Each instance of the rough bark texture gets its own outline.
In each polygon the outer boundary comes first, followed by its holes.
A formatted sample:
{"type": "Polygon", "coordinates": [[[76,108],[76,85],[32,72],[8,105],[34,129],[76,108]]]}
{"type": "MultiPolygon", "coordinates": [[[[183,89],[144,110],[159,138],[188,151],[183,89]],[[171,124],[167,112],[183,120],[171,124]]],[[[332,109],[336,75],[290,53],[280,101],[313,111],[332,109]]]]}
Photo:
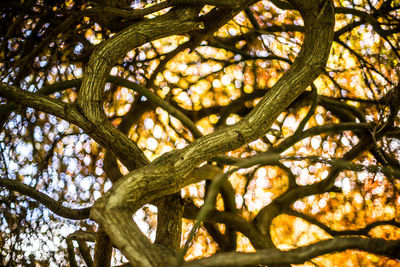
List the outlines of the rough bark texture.
{"type": "Polygon", "coordinates": [[[183,34],[200,27],[201,23],[194,21],[198,13],[198,8],[177,8],[163,16],[158,17],[145,23],[140,23],[131,25],[100,45],[94,52],[88,64],[79,93],[77,104],[78,109],[88,121],[94,125],[95,131],[93,134],[93,138],[115,154],[124,164],[128,166],[133,164],[131,158],[133,154],[138,158],[136,162],[146,164],[147,160],[135,143],[126,136],[112,126],[105,115],[103,108],[103,92],[108,76],[113,65],[130,50],[152,40],[168,36],[174,34],[183,34]]]}
{"type": "MultiPolygon", "coordinates": [[[[130,1],[119,2],[98,0],[94,6],[78,8],[63,21],[29,53],[29,46],[24,48],[20,55],[9,54],[12,63],[21,57],[21,64],[10,68],[18,73],[14,79],[8,73],[0,83],[0,96],[7,99],[7,103],[0,106],[0,123],[8,119],[12,111],[24,107],[30,107],[56,116],[74,124],[106,150],[102,168],[114,186],[91,207],[80,209],[69,208],[21,181],[1,177],[0,186],[30,197],[41,203],[59,216],[76,220],[91,218],[99,224],[97,233],[75,233],[66,238],[71,267],[77,265],[73,240],[78,241],[80,254],[89,266],[110,266],[113,245],[125,255],[131,266],[256,266],[260,265],[281,266],[301,263],[323,254],[350,249],[359,249],[394,258],[399,259],[399,241],[354,237],[336,237],[343,235],[368,235],[373,227],[384,225],[400,226],[395,219],[371,223],[357,230],[339,231],[331,228],[314,218],[295,209],[292,205],[295,201],[307,196],[337,191],[335,180],[343,170],[381,172],[391,181],[400,177],[398,160],[382,148],[377,140],[383,143],[390,137],[398,138],[399,134],[397,115],[399,111],[400,87],[387,80],[394,88],[379,100],[369,100],[389,114],[378,122],[370,122],[360,109],[340,99],[319,95],[313,82],[320,74],[327,73],[324,69],[333,41],[350,51],[361,62],[363,57],[355,53],[340,37],[366,22],[392,48],[394,56],[400,56],[388,37],[400,29],[383,22],[391,11],[400,9],[391,5],[391,1],[383,3],[379,10],[363,11],[351,8],[334,8],[332,0],[271,0],[275,6],[302,15],[304,26],[295,22],[290,25],[262,25],[250,6],[257,1],[251,0],[228,1],[224,0],[175,0],[159,2],[149,7],[133,9],[130,1]],[[157,76],[173,58],[183,51],[197,49],[204,40],[214,49],[225,49],[247,60],[279,60],[291,67],[272,87],[242,95],[225,106],[214,106],[198,110],[185,109],[158,95],[156,86],[157,76]],[[59,32],[79,25],[72,33],[81,34],[81,21],[85,15],[108,30],[107,37],[98,45],[88,44],[89,50],[86,57],[83,78],[59,82],[43,87],[37,82],[38,89],[34,94],[23,87],[32,59],[39,58],[40,53],[56,43],[59,32]],[[291,169],[283,164],[285,157],[280,155],[305,138],[328,133],[341,133],[350,130],[359,141],[341,155],[341,159],[326,159],[315,157],[301,158],[314,162],[322,162],[331,166],[329,175],[320,181],[310,184],[300,185],[291,169]],[[288,175],[288,188],[259,211],[252,219],[242,217],[236,207],[235,192],[226,177],[240,169],[255,166],[277,166],[288,175]],[[131,128],[143,114],[159,106],[180,121],[192,135],[194,141],[182,149],[171,151],[150,162],[135,142],[128,137],[131,128]],[[155,40],[174,35],[188,35],[189,40],[170,52],[158,54],[159,65],[145,74],[147,88],[125,78],[110,75],[110,71],[130,51],[155,40]],[[319,227],[335,238],[289,251],[281,251],[276,248],[270,231],[273,220],[281,214],[295,216],[319,227]],[[239,148],[265,136],[279,115],[286,110],[297,110],[308,105],[310,109],[293,135],[273,144],[269,140],[269,151],[242,159],[230,157],[222,154],[239,148]],[[296,60],[271,54],[265,57],[252,54],[250,45],[258,45],[261,34],[275,32],[299,32],[305,36],[296,60]],[[134,108],[122,117],[118,127],[114,126],[103,110],[106,83],[135,90],[134,108]],[[183,257],[201,222],[218,246],[220,252],[208,258],[187,262],[183,262],[183,257]],[[142,233],[132,218],[135,211],[149,203],[157,206],[157,233],[154,244],[142,233]],[[184,186],[207,179],[205,202],[201,208],[196,207],[193,202],[181,200],[179,193],[184,186]],[[213,34],[241,11],[245,13],[251,25],[248,32],[218,37],[213,34]],[[317,126],[306,129],[306,124],[315,113],[317,104],[332,113],[341,123],[317,126]],[[221,114],[214,133],[204,136],[195,124],[199,116],[207,116],[211,114],[221,114]],[[257,251],[249,254],[235,252],[238,231],[246,236],[257,251]],[[359,19],[334,32],[335,13],[355,15],[359,19]],[[195,219],[195,224],[186,243],[181,250],[182,218],[195,219]],[[68,103],[49,95],[74,87],[79,96],[68,103]],[[369,166],[353,163],[365,152],[369,152],[381,165],[369,166]],[[232,111],[243,118],[236,124],[224,127],[219,127],[232,111]],[[224,211],[216,210],[216,200],[219,192],[223,201],[224,211]],[[85,242],[96,242],[94,260],[85,242]],[[118,159],[130,172],[123,177],[118,164],[118,159]],[[253,109],[245,103],[261,98],[253,109]],[[215,6],[203,15],[204,5],[215,6]],[[145,16],[162,10],[163,15],[145,16]],[[247,44],[238,50],[238,41],[247,44]],[[219,222],[225,225],[222,231],[218,226],[219,222]],[[233,166],[230,170],[223,169],[227,165],[233,166]],[[305,91],[311,85],[312,92],[305,91]]],[[[1,44],[0,58],[10,43],[16,42],[15,51],[25,42],[9,41],[17,30],[12,26],[1,44]]],[[[10,20],[14,26],[25,18],[23,14],[32,7],[33,0],[22,4],[20,17],[10,20]]],[[[364,62],[363,66],[376,73],[381,71],[364,62]]],[[[43,78],[42,72],[38,69],[36,78],[43,78]]],[[[234,58],[225,61],[226,66],[230,64],[234,58]]],[[[30,35],[25,34],[29,44],[30,35]]],[[[15,7],[4,5],[11,10],[15,7]]],[[[290,160],[300,160],[294,156],[290,160]]]]}
{"type": "MultiPolygon", "coordinates": [[[[323,71],[333,39],[334,11],[332,1],[323,2],[321,6],[319,1],[308,1],[304,3],[292,3],[298,6],[305,23],[305,39],[301,50],[296,60],[289,71],[272,87],[251,113],[238,123],[232,126],[204,137],[200,138],[185,148],[165,154],[149,165],[132,172],[119,180],[110,191],[101,200],[97,201],[91,212],[91,217],[102,225],[116,246],[121,249],[128,259],[132,262],[140,261],[144,266],[151,266],[155,249],[148,254],[137,255],[137,234],[137,229],[132,220],[119,220],[125,222],[117,224],[116,218],[128,218],[139,207],[157,198],[177,192],[184,186],[188,184],[187,175],[200,163],[218,154],[235,149],[257,138],[266,132],[279,114],[302,92],[306,89],[317,76],[323,71]]],[[[87,107],[88,112],[93,109],[99,110],[99,105],[97,108],[87,107]]],[[[87,81],[83,86],[88,88],[92,88],[87,81]]],[[[92,59],[92,65],[97,63],[92,59]]],[[[102,83],[96,85],[105,84],[105,78],[102,83]]],[[[91,68],[97,70],[97,66],[91,68]]],[[[103,116],[99,114],[96,118],[103,116]]]]}

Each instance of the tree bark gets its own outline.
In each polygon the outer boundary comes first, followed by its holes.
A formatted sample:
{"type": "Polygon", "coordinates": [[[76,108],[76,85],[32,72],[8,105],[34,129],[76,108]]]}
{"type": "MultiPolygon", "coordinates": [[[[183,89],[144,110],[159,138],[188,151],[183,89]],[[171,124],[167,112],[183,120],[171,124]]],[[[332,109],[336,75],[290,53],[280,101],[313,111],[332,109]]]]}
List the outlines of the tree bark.
{"type": "MultiPolygon", "coordinates": [[[[198,139],[183,149],[165,154],[149,165],[134,171],[119,180],[105,196],[96,202],[91,212],[91,217],[102,225],[114,243],[131,262],[140,262],[145,266],[153,266],[159,261],[153,261],[155,249],[143,251],[138,255],[139,248],[144,245],[140,241],[147,242],[147,246],[152,246],[149,241],[144,241],[144,236],[139,234],[135,225],[131,219],[131,214],[138,208],[152,200],[176,192],[189,183],[188,174],[200,163],[218,154],[235,149],[265,134],[278,115],[302,92],[306,89],[323,70],[333,41],[334,10],[332,1],[325,1],[321,5],[320,1],[291,1],[294,6],[298,7],[304,20],[305,28],[305,39],[298,56],[291,68],[267,93],[250,114],[237,124],[198,139]],[[123,224],[119,223],[124,220],[123,224]]],[[[90,103],[89,99],[93,98],[99,101],[99,92],[95,95],[87,88],[93,88],[90,76],[84,84],[85,89],[92,97],[85,96],[82,104],[90,103]]],[[[98,104],[85,107],[85,113],[92,113],[91,120],[97,121],[101,117],[98,104]]],[[[99,88],[102,83],[97,83],[95,88],[99,88]]]]}

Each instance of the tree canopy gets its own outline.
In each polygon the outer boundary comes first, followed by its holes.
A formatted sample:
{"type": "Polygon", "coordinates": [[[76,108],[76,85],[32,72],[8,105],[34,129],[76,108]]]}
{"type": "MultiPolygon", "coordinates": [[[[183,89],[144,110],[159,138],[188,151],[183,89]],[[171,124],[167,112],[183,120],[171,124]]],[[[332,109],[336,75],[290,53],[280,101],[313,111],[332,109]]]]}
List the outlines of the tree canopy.
{"type": "Polygon", "coordinates": [[[400,39],[400,2],[396,0],[283,0],[258,1],[196,0],[74,1],[26,0],[0,2],[0,242],[0,264],[6,266],[219,266],[330,266],[398,266],[400,258],[400,39]]]}

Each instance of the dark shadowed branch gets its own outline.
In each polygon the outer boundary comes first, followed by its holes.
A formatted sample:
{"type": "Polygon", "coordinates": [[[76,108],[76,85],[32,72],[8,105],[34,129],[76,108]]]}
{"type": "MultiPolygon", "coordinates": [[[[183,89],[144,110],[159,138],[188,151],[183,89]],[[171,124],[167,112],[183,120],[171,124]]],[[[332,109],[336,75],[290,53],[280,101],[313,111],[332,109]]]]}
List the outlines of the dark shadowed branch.
{"type": "Polygon", "coordinates": [[[62,217],[77,220],[88,219],[91,208],[74,209],[63,206],[62,204],[43,193],[40,192],[29,186],[15,180],[8,179],[2,178],[0,181],[0,186],[6,188],[10,190],[16,191],[24,195],[26,195],[34,199],[52,211],[56,214],[62,217]]]}

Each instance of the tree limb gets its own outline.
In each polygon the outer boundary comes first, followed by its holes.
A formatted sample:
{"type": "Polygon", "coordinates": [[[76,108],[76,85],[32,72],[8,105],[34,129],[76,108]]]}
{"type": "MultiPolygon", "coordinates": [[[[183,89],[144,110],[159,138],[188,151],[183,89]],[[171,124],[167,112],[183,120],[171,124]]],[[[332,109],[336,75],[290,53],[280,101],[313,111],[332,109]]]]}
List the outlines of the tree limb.
{"type": "Polygon", "coordinates": [[[186,263],[184,267],[212,267],[235,266],[245,266],[261,264],[263,265],[278,264],[301,264],[308,260],[324,254],[343,251],[349,249],[357,249],[373,253],[390,257],[396,259],[400,259],[400,241],[395,241],[380,239],[374,239],[354,237],[349,237],[345,238],[336,238],[318,242],[311,245],[287,251],[282,251],[275,249],[259,250],[254,253],[245,253],[229,252],[216,254],[210,257],[186,263]]]}
{"type": "MultiPolygon", "coordinates": [[[[235,125],[198,139],[183,149],[167,153],[155,160],[153,164],[139,169],[127,175],[118,181],[114,186],[104,197],[97,201],[90,216],[103,226],[116,246],[121,249],[126,257],[133,262],[138,260],[136,243],[137,237],[133,233],[136,227],[130,219],[130,214],[139,207],[155,198],[176,192],[188,182],[185,177],[198,164],[216,155],[239,147],[244,144],[257,138],[266,132],[277,116],[321,73],[325,65],[333,38],[333,25],[334,21],[333,6],[331,2],[320,9],[315,1],[310,1],[306,9],[301,12],[305,21],[305,39],[301,50],[291,69],[279,80],[248,116],[235,125]],[[118,218],[127,220],[123,226],[116,224],[118,218]]],[[[85,112],[95,112],[91,118],[95,120],[99,119],[95,106],[87,106],[85,112]]],[[[82,103],[89,103],[85,99],[100,100],[97,95],[92,97],[85,95],[82,103]]],[[[83,88],[88,85],[92,88],[92,82],[83,82],[83,88]]],[[[151,264],[147,261],[146,266],[151,264]]]]}
{"type": "Polygon", "coordinates": [[[90,209],[92,208],[72,209],[64,206],[55,200],[45,194],[40,192],[29,186],[14,180],[2,178],[0,181],[0,186],[20,193],[28,196],[36,200],[47,208],[54,212],[56,214],[64,218],[72,219],[77,220],[87,219],[89,217],[90,209]]]}

